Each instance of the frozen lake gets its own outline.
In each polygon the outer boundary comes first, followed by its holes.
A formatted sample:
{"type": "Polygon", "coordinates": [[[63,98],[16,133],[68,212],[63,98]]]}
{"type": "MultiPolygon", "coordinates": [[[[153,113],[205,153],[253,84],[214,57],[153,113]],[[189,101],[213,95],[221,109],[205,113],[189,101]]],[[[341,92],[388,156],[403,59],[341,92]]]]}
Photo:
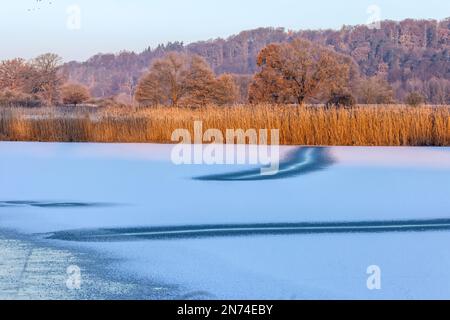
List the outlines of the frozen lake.
{"type": "Polygon", "coordinates": [[[255,173],[258,167],[238,166],[174,165],[170,159],[171,145],[0,143],[0,299],[50,299],[212,299],[450,299],[450,148],[310,148],[284,147],[280,175],[260,179],[255,173]],[[367,269],[372,266],[379,267],[381,289],[369,290],[367,269]],[[73,287],[74,268],[80,272],[78,286],[73,287]]]}

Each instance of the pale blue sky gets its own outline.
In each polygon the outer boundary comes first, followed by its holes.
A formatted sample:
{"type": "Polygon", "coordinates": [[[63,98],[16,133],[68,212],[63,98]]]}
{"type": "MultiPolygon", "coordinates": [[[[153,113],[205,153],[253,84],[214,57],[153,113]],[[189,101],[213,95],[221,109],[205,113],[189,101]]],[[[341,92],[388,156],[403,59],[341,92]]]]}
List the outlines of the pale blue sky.
{"type": "Polygon", "coordinates": [[[83,60],[98,52],[117,52],[123,49],[141,51],[146,47],[177,40],[187,43],[194,41],[228,36],[247,29],[270,26],[292,29],[340,28],[344,24],[350,25],[366,23],[370,15],[366,12],[369,6],[376,5],[381,9],[381,18],[397,20],[408,18],[442,19],[450,16],[450,0],[257,0],[229,0],[223,1],[199,0],[43,0],[39,3],[35,0],[2,0],[0,15],[0,37],[2,41],[0,52],[0,59],[20,56],[27,59],[44,52],[54,52],[59,54],[67,61],[72,59],[83,60]],[[71,30],[67,27],[68,18],[73,17],[66,11],[70,5],[78,5],[81,10],[81,29],[71,30]]]}

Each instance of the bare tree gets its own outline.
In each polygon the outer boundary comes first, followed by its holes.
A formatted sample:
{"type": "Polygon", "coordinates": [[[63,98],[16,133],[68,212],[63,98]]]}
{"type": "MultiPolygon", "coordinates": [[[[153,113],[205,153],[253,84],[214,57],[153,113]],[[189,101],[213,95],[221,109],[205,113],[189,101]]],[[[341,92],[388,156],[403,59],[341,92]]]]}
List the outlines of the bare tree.
{"type": "Polygon", "coordinates": [[[61,58],[57,55],[52,53],[48,53],[39,56],[31,61],[32,69],[28,77],[29,81],[27,83],[27,91],[34,94],[38,94],[49,104],[57,102],[59,97],[58,96],[59,92],[58,90],[62,83],[62,78],[58,71],[61,63],[61,58]]]}
{"type": "Polygon", "coordinates": [[[236,85],[232,79],[226,75],[217,78],[208,63],[201,57],[196,55],[190,56],[174,53],[170,53],[165,58],[155,61],[149,71],[141,80],[136,90],[135,98],[138,103],[142,105],[167,105],[176,106],[180,105],[201,106],[211,103],[218,104],[234,103],[237,96],[237,90],[236,85]]]}
{"type": "Polygon", "coordinates": [[[178,105],[180,99],[185,95],[186,91],[185,81],[187,72],[186,63],[186,56],[181,54],[170,53],[163,59],[159,59],[154,62],[151,67],[149,73],[142,78],[137,88],[135,96],[136,100],[141,104],[148,105],[162,104],[163,105],[178,105]]]}
{"type": "Polygon", "coordinates": [[[237,85],[235,80],[233,76],[229,74],[223,74],[216,79],[213,86],[212,103],[219,105],[230,105],[235,103],[239,100],[240,96],[239,88],[237,85]]]}
{"type": "Polygon", "coordinates": [[[20,90],[23,91],[27,78],[30,73],[31,68],[29,64],[25,60],[18,58],[15,59],[2,61],[0,64],[0,89],[20,90]]]}
{"type": "Polygon", "coordinates": [[[133,103],[133,97],[136,86],[137,85],[136,80],[133,76],[129,75],[128,75],[126,80],[121,86],[121,88],[125,91],[122,93],[126,95],[126,103],[133,103]]]}
{"type": "Polygon", "coordinates": [[[232,74],[233,78],[238,90],[238,94],[237,101],[242,104],[247,103],[249,99],[249,89],[251,84],[253,80],[253,76],[248,74],[241,75],[239,74],[232,74]]]}
{"type": "Polygon", "coordinates": [[[187,71],[185,81],[184,83],[186,96],[182,104],[197,106],[205,105],[213,102],[213,94],[215,82],[216,82],[215,75],[205,60],[201,56],[193,55],[187,62],[187,71]]]}
{"type": "Polygon", "coordinates": [[[394,102],[394,92],[392,88],[387,81],[383,78],[378,76],[374,76],[366,79],[361,80],[359,84],[357,89],[358,95],[358,102],[364,104],[389,104],[394,102]]]}

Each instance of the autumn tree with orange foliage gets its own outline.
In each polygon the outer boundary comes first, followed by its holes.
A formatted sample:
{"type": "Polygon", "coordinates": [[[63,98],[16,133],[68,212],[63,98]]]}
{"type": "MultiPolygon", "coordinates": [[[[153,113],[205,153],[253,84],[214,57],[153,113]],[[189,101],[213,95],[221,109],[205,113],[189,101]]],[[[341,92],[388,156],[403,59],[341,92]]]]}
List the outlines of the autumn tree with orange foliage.
{"type": "Polygon", "coordinates": [[[148,74],[141,79],[136,90],[135,99],[140,105],[159,105],[182,106],[202,106],[211,103],[221,105],[234,103],[237,99],[238,91],[237,87],[232,77],[228,75],[223,75],[217,78],[211,68],[204,59],[196,55],[190,56],[177,53],[169,53],[165,58],[157,60],[153,63],[148,74]]]}
{"type": "Polygon", "coordinates": [[[63,86],[61,92],[62,90],[62,99],[64,104],[77,106],[77,105],[82,103],[90,99],[90,95],[89,91],[85,86],[77,84],[68,84],[64,86],[63,86]]]}
{"type": "Polygon", "coordinates": [[[262,69],[255,76],[249,90],[249,99],[251,103],[267,102],[272,103],[295,103],[301,105],[312,99],[326,99],[333,93],[348,91],[352,80],[357,76],[357,68],[350,57],[339,54],[332,50],[303,39],[296,39],[290,43],[272,44],[263,49],[258,56],[257,64],[262,69]]]}

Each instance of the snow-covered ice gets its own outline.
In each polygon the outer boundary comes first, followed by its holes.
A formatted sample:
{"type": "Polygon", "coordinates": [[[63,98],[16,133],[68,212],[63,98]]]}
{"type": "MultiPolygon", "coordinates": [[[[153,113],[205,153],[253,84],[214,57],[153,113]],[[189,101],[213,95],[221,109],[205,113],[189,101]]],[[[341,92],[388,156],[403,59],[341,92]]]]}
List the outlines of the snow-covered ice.
{"type": "Polygon", "coordinates": [[[19,143],[0,142],[0,298],[129,298],[154,299],[190,298],[277,299],[410,299],[450,299],[450,148],[310,148],[282,147],[283,160],[281,175],[268,179],[240,179],[257,168],[249,166],[175,166],[170,160],[171,145],[19,143]],[[76,292],[65,287],[66,267],[79,264],[84,281],[76,292]],[[367,289],[367,267],[377,265],[381,271],[381,290],[367,289]],[[334,230],[305,231],[305,227],[319,228],[325,226],[334,230]],[[382,230],[374,230],[370,223],[382,224],[382,230]],[[302,164],[308,154],[313,162],[302,164]]]}

